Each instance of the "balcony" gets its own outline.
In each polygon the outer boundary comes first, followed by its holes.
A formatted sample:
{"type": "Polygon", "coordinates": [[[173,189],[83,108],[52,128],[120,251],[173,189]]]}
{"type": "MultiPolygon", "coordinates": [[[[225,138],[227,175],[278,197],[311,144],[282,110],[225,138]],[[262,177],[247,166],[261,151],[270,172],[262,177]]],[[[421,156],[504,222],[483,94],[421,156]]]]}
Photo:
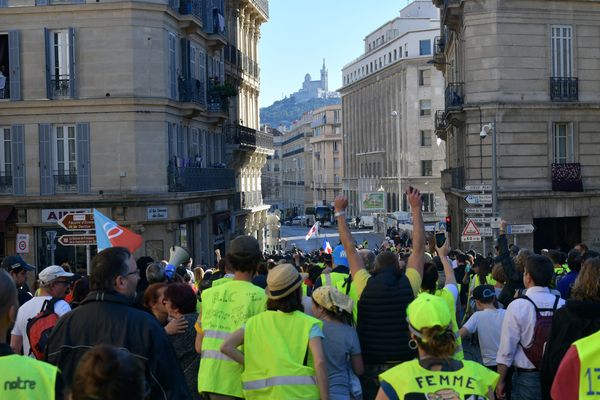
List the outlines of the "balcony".
{"type": "Polygon", "coordinates": [[[70,97],[71,93],[70,88],[70,76],[66,75],[60,75],[50,79],[50,94],[51,98],[66,98],[70,97]]]}
{"type": "Polygon", "coordinates": [[[445,105],[446,111],[460,110],[464,102],[464,83],[449,83],[445,90],[445,105]]]}
{"type": "Polygon", "coordinates": [[[235,173],[233,169],[218,168],[182,167],[168,166],[168,183],[170,192],[197,192],[225,190],[235,189],[235,173]]]}
{"type": "Polygon", "coordinates": [[[558,102],[573,102],[578,101],[578,78],[556,77],[550,77],[550,91],[551,101],[558,102]]]}
{"type": "Polygon", "coordinates": [[[581,173],[581,163],[553,163],[551,167],[552,175],[552,191],[577,192],[583,192],[583,187],[581,173]]]}
{"type": "Polygon", "coordinates": [[[448,126],[448,124],[446,120],[446,114],[445,110],[437,110],[435,114],[435,132],[437,136],[438,137],[443,140],[446,140],[446,130],[448,126]]]}
{"type": "MultiPolygon", "coordinates": [[[[193,16],[197,18],[201,21],[205,21],[205,10],[203,2],[199,0],[179,0],[179,13],[182,15],[189,15],[193,16]]],[[[170,7],[173,0],[169,0],[170,7]]]]}
{"type": "Polygon", "coordinates": [[[462,12],[461,7],[462,0],[443,0],[443,7],[442,5],[442,1],[438,0],[436,1],[441,8],[441,26],[445,25],[449,27],[454,30],[459,27],[461,20],[461,16],[462,12]]]}
{"type": "Polygon", "coordinates": [[[441,64],[441,63],[445,63],[445,57],[446,37],[444,36],[438,36],[434,38],[433,57],[435,62],[441,64]]]}
{"type": "Polygon", "coordinates": [[[441,187],[442,191],[447,192],[452,189],[459,190],[464,190],[464,167],[454,167],[456,168],[451,168],[441,171],[441,187]]]}
{"type": "Polygon", "coordinates": [[[0,194],[12,194],[12,176],[10,172],[0,172],[0,194]]]}
{"type": "Polygon", "coordinates": [[[9,83],[8,79],[6,79],[4,88],[0,89],[0,99],[10,99],[9,83]]]}
{"type": "Polygon", "coordinates": [[[237,145],[245,148],[249,148],[253,150],[259,148],[269,150],[273,150],[273,137],[269,134],[250,128],[240,125],[228,125],[226,129],[227,132],[226,137],[226,142],[231,145],[237,145]]]}
{"type": "Polygon", "coordinates": [[[196,79],[192,79],[188,80],[181,78],[179,80],[179,85],[180,101],[185,102],[191,102],[199,105],[205,107],[206,105],[206,91],[204,82],[196,79]]]}
{"type": "Polygon", "coordinates": [[[70,193],[77,192],[77,176],[76,171],[54,171],[54,187],[56,193],[70,193]]]}

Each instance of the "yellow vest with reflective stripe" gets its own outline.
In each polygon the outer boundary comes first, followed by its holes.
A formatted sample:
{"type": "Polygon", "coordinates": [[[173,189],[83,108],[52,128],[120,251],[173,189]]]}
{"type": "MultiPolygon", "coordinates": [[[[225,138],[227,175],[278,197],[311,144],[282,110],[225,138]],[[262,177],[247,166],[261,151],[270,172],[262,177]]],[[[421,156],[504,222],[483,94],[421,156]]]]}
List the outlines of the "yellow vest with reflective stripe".
{"type": "Polygon", "coordinates": [[[243,397],[241,378],[243,367],[219,351],[224,339],[232,332],[238,329],[251,317],[264,311],[266,304],[266,296],[263,290],[249,282],[237,280],[229,280],[224,284],[202,291],[202,305],[201,326],[203,333],[201,359],[198,377],[198,391],[238,397],[243,397]]]}
{"type": "Polygon", "coordinates": [[[356,325],[358,317],[358,303],[359,297],[356,289],[356,285],[351,281],[347,279],[348,275],[344,279],[337,282],[336,287],[341,293],[346,294],[347,290],[346,284],[350,284],[350,288],[347,294],[353,301],[353,319],[356,325]]]}
{"type": "Polygon", "coordinates": [[[580,363],[579,399],[594,399],[596,400],[600,398],[600,330],[596,333],[576,341],[572,344],[576,347],[580,363]]]}
{"type": "Polygon", "coordinates": [[[245,359],[244,371],[242,377],[245,400],[262,399],[282,400],[287,399],[320,399],[312,357],[309,347],[309,337],[312,327],[317,323],[322,329],[322,322],[299,311],[284,313],[280,311],[267,311],[247,320],[244,337],[245,359]]]}
{"type": "Polygon", "coordinates": [[[17,355],[0,356],[0,399],[21,400],[55,400],[55,392],[56,376],[58,371],[57,367],[30,357],[17,355]]]}
{"type": "Polygon", "coordinates": [[[440,297],[444,299],[448,305],[451,313],[452,319],[452,326],[453,332],[455,336],[457,347],[456,351],[453,358],[460,360],[464,360],[464,353],[462,344],[462,340],[460,336],[457,322],[456,317],[456,306],[455,299],[451,292],[447,290],[443,289],[436,290],[435,295],[440,297]]]}
{"type": "Polygon", "coordinates": [[[336,272],[331,272],[327,274],[321,274],[320,279],[321,277],[321,282],[322,286],[331,286],[338,287],[338,283],[343,283],[343,281],[347,278],[349,274],[336,272]]]}
{"type": "Polygon", "coordinates": [[[401,400],[412,393],[414,397],[433,399],[451,398],[462,399],[481,396],[486,399],[490,389],[494,390],[499,378],[498,374],[475,362],[463,360],[463,368],[457,371],[433,371],[423,368],[416,359],[401,364],[381,374],[379,379],[391,385],[401,400]],[[414,396],[419,394],[424,396],[414,396]]]}

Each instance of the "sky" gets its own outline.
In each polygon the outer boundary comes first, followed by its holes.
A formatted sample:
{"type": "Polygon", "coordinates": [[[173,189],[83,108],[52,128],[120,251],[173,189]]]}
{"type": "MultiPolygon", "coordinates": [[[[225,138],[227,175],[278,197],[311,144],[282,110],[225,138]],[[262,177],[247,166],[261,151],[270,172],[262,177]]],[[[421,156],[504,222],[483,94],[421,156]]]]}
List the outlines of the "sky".
{"type": "Polygon", "coordinates": [[[375,0],[371,1],[347,0],[269,0],[269,21],[261,26],[261,38],[259,44],[259,59],[261,70],[261,91],[259,99],[260,107],[265,107],[300,88],[306,73],[310,73],[314,81],[320,79],[320,71],[324,57],[329,71],[329,90],[335,90],[341,87],[342,77],[341,68],[364,53],[364,37],[372,31],[399,15],[399,10],[408,4],[409,0],[375,0]]]}

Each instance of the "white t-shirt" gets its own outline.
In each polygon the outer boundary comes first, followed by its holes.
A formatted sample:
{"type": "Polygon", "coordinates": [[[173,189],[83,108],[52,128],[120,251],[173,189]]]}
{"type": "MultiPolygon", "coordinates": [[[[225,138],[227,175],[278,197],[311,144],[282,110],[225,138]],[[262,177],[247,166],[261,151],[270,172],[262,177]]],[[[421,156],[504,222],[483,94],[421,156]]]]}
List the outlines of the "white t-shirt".
{"type": "MultiPolygon", "coordinates": [[[[30,344],[26,332],[27,324],[29,320],[37,315],[41,310],[45,301],[51,299],[51,296],[39,296],[33,298],[22,305],[18,310],[16,322],[11,334],[17,336],[22,336],[23,340],[23,355],[29,355],[30,349],[30,344]]],[[[55,313],[60,317],[65,314],[71,311],[69,304],[62,299],[55,304],[54,309],[55,313]]]]}
{"type": "Polygon", "coordinates": [[[478,338],[482,355],[483,363],[486,366],[493,366],[497,365],[496,358],[500,342],[500,338],[505,311],[504,309],[483,309],[485,310],[475,312],[463,326],[470,334],[478,333],[478,338]]]}

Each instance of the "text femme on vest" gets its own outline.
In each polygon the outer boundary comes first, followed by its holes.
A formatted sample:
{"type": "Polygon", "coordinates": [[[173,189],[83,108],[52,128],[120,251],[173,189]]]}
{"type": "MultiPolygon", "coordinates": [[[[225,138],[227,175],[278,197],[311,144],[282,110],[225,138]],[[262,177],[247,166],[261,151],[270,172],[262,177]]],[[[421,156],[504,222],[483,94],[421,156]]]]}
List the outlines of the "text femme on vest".
{"type": "Polygon", "coordinates": [[[420,389],[422,389],[425,385],[429,387],[435,386],[454,387],[458,386],[463,387],[469,389],[475,389],[475,385],[476,379],[470,377],[458,376],[460,375],[454,376],[443,374],[433,375],[419,376],[414,378],[420,389]]]}

